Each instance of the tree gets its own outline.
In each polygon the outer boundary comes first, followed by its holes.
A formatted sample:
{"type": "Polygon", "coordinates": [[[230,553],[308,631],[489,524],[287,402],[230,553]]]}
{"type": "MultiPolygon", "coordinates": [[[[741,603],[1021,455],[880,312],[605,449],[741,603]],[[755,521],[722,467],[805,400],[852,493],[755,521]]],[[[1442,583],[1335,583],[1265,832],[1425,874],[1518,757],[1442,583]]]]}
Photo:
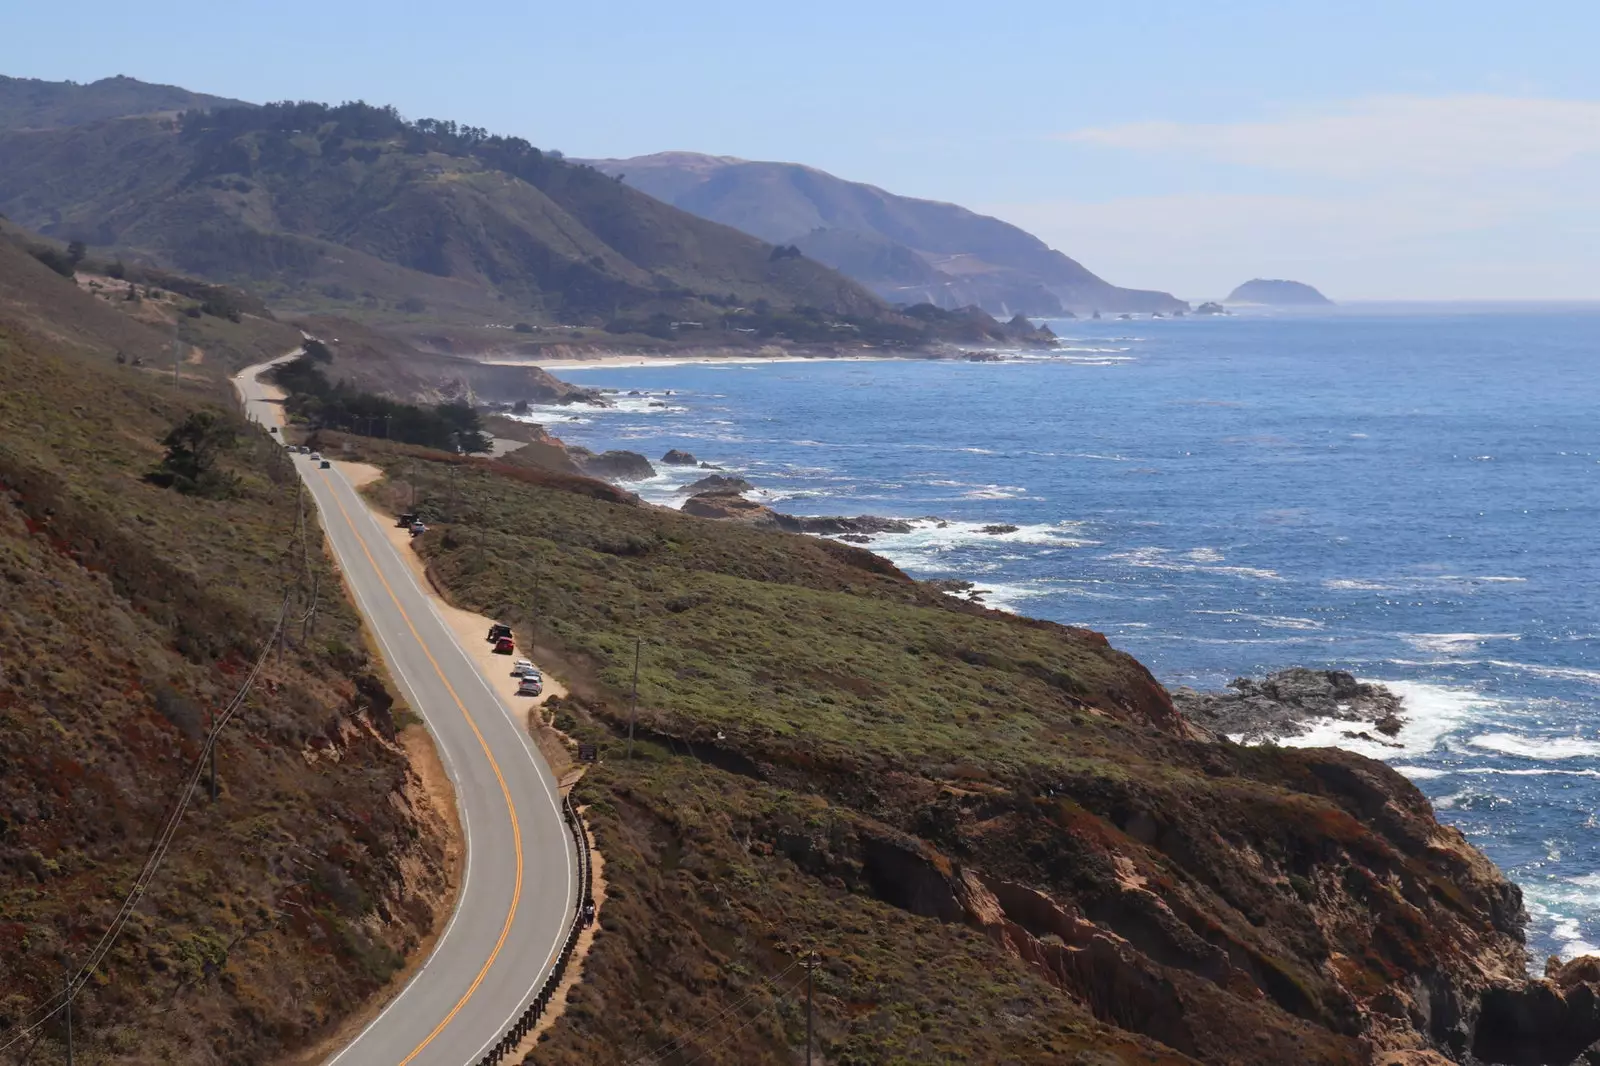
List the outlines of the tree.
{"type": "Polygon", "coordinates": [[[323,342],[315,338],[308,338],[303,345],[305,356],[314,362],[332,363],[333,355],[331,349],[323,342]]]}
{"type": "Polygon", "coordinates": [[[74,268],[84,260],[87,254],[87,248],[84,242],[80,240],[73,240],[68,244],[67,255],[74,268]]]}
{"type": "Polygon", "coordinates": [[[73,278],[75,271],[75,262],[71,260],[69,256],[57,249],[48,247],[32,250],[32,255],[44,265],[62,276],[68,278],[73,278]]]}
{"type": "Polygon", "coordinates": [[[218,499],[233,495],[237,490],[240,478],[217,467],[221,456],[237,444],[237,428],[232,421],[212,411],[195,411],[172,428],[160,443],[168,450],[159,467],[147,477],[150,482],[186,494],[218,499]]]}

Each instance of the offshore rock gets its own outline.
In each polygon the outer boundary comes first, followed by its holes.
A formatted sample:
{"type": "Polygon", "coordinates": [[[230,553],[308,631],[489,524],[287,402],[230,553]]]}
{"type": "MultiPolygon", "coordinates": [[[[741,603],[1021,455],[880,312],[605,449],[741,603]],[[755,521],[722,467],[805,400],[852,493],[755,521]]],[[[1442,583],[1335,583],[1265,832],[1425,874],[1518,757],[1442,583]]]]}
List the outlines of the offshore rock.
{"type": "Polygon", "coordinates": [[[580,447],[568,447],[569,454],[585,474],[606,479],[629,481],[643,480],[655,476],[656,470],[642,454],[624,450],[613,450],[598,454],[580,447]]]}
{"type": "Polygon", "coordinates": [[[729,492],[740,493],[754,490],[754,485],[740,477],[715,474],[698,479],[677,491],[690,494],[706,492],[729,492]]]}
{"type": "Polygon", "coordinates": [[[1297,667],[1280,671],[1258,681],[1248,678],[1237,678],[1222,692],[1203,692],[1181,687],[1172,690],[1173,703],[1189,720],[1222,734],[1239,737],[1247,742],[1282,739],[1307,733],[1313,720],[1333,718],[1354,723],[1351,735],[1374,740],[1367,728],[1385,736],[1394,736],[1402,728],[1402,698],[1383,686],[1359,682],[1348,672],[1297,667]]]}

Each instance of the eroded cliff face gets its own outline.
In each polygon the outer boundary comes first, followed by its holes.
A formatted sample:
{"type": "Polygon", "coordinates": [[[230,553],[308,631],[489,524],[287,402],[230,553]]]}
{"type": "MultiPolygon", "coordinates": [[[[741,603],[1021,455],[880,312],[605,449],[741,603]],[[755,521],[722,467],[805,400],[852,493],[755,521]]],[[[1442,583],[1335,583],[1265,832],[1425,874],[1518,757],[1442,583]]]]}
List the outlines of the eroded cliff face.
{"type": "Polygon", "coordinates": [[[876,784],[872,816],[852,819],[852,834],[824,841],[778,823],[761,830],[796,861],[917,914],[979,929],[1112,1026],[1147,1036],[1200,1061],[1359,1063],[1375,1051],[1436,1050],[1460,1061],[1472,1047],[1481,994],[1491,987],[1519,987],[1524,973],[1521,893],[1453,829],[1439,825],[1416,788],[1382,765],[1339,751],[1254,750],[1223,742],[1176,738],[1163,744],[1174,765],[1198,768],[1202,778],[1155,775],[1120,780],[1067,776],[1015,785],[895,775],[876,784]]]}

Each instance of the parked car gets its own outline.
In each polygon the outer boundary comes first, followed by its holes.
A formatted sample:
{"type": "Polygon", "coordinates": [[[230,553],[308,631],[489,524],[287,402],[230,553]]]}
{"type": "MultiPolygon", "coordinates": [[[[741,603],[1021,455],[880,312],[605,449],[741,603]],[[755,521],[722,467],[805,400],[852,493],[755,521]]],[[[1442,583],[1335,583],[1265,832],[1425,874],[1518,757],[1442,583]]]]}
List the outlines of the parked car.
{"type": "Polygon", "coordinates": [[[493,651],[498,654],[505,654],[509,655],[515,653],[515,645],[511,636],[503,636],[496,640],[493,651]]]}
{"type": "Polygon", "coordinates": [[[519,659],[513,664],[511,671],[512,676],[521,677],[531,674],[537,676],[539,672],[531,661],[525,658],[519,659]]]}
{"type": "Polygon", "coordinates": [[[408,529],[419,522],[419,516],[415,513],[408,512],[397,515],[396,527],[408,529]]]}
{"type": "Polygon", "coordinates": [[[523,677],[520,681],[517,691],[517,695],[528,696],[538,696],[542,694],[542,680],[534,675],[533,677],[523,677]]]}
{"type": "Polygon", "coordinates": [[[496,641],[503,637],[509,637],[513,634],[510,626],[502,623],[496,623],[491,625],[486,639],[491,642],[496,641]]]}
{"type": "Polygon", "coordinates": [[[428,528],[425,524],[419,521],[412,523],[409,529],[410,535],[413,537],[419,536],[426,532],[428,528]]]}

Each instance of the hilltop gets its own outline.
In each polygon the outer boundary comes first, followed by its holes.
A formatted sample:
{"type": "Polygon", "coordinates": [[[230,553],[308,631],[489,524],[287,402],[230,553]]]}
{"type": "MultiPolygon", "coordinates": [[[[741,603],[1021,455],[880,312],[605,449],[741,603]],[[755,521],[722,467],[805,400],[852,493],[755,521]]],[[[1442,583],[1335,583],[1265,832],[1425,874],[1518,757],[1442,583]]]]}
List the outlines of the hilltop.
{"type": "Polygon", "coordinates": [[[1312,286],[1296,281],[1276,279],[1254,279],[1238,286],[1227,298],[1227,303],[1246,303],[1273,306],[1332,306],[1333,302],[1312,286]]]}
{"type": "Polygon", "coordinates": [[[84,84],[0,76],[0,131],[51,129],[128,116],[248,105],[241,101],[195,92],[175,86],[148,83],[120,75],[84,84]]]}
{"type": "Polygon", "coordinates": [[[905,197],[798,164],[754,161],[684,152],[667,152],[634,158],[592,160],[594,167],[671,204],[780,245],[790,245],[862,283],[883,298],[897,304],[932,303],[949,309],[975,304],[998,316],[1101,312],[1148,312],[1187,309],[1187,304],[1165,293],[1120,288],[1101,279],[1080,264],[1017,227],[953,204],[905,197]]]}
{"type": "Polygon", "coordinates": [[[273,305],[299,312],[337,312],[392,329],[525,323],[677,338],[679,329],[721,335],[738,325],[752,333],[772,318],[806,320],[812,333],[855,341],[913,345],[931,338],[928,325],[893,313],[875,295],[812,258],[679,210],[599,172],[513,138],[438,120],[405,121],[390,107],[285,103],[100,121],[58,129],[0,132],[0,212],[44,234],[217,281],[248,286],[273,305]]]}

